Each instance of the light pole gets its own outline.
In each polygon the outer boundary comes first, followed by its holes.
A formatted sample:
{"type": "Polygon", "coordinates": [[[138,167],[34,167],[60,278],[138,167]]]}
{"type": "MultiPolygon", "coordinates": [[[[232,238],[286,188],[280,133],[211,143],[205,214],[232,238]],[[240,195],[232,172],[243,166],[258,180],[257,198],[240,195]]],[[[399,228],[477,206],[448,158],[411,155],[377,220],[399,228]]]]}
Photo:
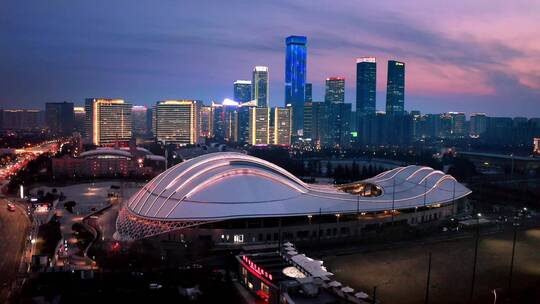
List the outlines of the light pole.
{"type": "Polygon", "coordinates": [[[475,281],[476,269],[478,252],[479,236],[480,225],[480,221],[481,213],[477,213],[477,228],[476,233],[475,248],[474,255],[473,268],[472,275],[471,288],[470,293],[469,302],[472,302],[472,300],[474,292],[475,281]]]}
{"type": "Polygon", "coordinates": [[[430,284],[431,268],[432,254],[431,252],[429,253],[428,266],[427,280],[426,287],[425,299],[424,303],[427,304],[429,300],[429,292],[430,284]]]}
{"type": "Polygon", "coordinates": [[[511,294],[512,282],[513,272],[514,260],[515,254],[515,250],[517,238],[517,224],[516,226],[514,222],[514,231],[513,240],[512,251],[510,268],[509,277],[508,288],[508,292],[510,296],[511,294]]]}
{"type": "Polygon", "coordinates": [[[394,177],[393,182],[392,200],[392,211],[391,209],[392,216],[391,220],[392,226],[393,228],[394,224],[394,217],[395,199],[395,191],[396,177],[394,177]]]}
{"type": "Polygon", "coordinates": [[[497,302],[497,290],[495,289],[493,289],[492,292],[494,295],[494,302],[492,303],[496,304],[497,302]]]}

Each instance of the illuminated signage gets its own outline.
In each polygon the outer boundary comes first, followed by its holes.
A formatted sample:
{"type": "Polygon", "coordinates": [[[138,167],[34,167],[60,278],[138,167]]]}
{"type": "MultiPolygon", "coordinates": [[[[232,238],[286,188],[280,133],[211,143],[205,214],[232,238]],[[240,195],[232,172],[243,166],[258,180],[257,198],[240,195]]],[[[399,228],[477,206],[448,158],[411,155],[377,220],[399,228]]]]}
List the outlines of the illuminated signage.
{"type": "Polygon", "coordinates": [[[242,256],[242,260],[250,267],[250,269],[259,275],[266,278],[270,280],[273,280],[273,278],[271,274],[267,272],[252,261],[246,256],[242,256]]]}

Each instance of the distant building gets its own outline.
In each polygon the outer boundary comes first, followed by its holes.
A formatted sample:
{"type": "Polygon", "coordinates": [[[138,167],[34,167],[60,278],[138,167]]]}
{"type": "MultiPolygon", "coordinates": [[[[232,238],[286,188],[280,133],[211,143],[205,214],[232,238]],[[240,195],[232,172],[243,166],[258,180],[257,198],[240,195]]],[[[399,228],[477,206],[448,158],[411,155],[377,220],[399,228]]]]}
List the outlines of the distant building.
{"type": "Polygon", "coordinates": [[[487,126],[487,118],[486,114],[482,113],[472,113],[470,116],[470,131],[469,133],[471,137],[479,137],[486,132],[487,126]]]}
{"type": "Polygon", "coordinates": [[[270,144],[270,108],[254,107],[249,108],[249,135],[248,140],[250,145],[265,145],[270,144]]]}
{"type": "Polygon", "coordinates": [[[47,128],[52,132],[56,134],[65,135],[69,135],[73,132],[75,128],[74,119],[74,104],[69,102],[49,102],[45,104],[45,119],[47,128]]]}
{"type": "Polygon", "coordinates": [[[259,107],[268,107],[269,103],[269,71],[268,67],[264,66],[256,66],[253,71],[252,90],[251,98],[256,101],[256,105],[259,107]]]}
{"type": "Polygon", "coordinates": [[[345,77],[330,77],[326,79],[325,88],[325,102],[334,104],[339,103],[345,103],[345,77]]]}
{"type": "Polygon", "coordinates": [[[200,136],[206,138],[212,138],[213,136],[213,124],[214,120],[213,107],[209,106],[202,106],[201,108],[200,119],[200,136]]]}
{"type": "Polygon", "coordinates": [[[271,135],[271,143],[275,145],[282,145],[289,146],[291,143],[292,122],[291,107],[275,107],[271,109],[271,117],[270,121],[271,135]]]}
{"type": "Polygon", "coordinates": [[[197,100],[167,100],[157,102],[154,109],[156,122],[156,131],[155,135],[157,142],[164,144],[188,145],[198,143],[200,134],[199,129],[200,120],[199,119],[202,102],[197,100]]]}
{"type": "Polygon", "coordinates": [[[252,100],[252,82],[248,80],[236,80],[233,85],[234,89],[234,100],[237,102],[248,102],[252,100]]]}
{"type": "Polygon", "coordinates": [[[357,115],[375,115],[376,109],[376,59],[373,57],[361,57],[356,60],[356,109],[357,115]]]}
{"type": "Polygon", "coordinates": [[[461,138],[465,136],[466,134],[466,117],[464,113],[462,112],[449,112],[448,114],[451,118],[451,131],[452,137],[457,138],[461,138]]]}
{"type": "Polygon", "coordinates": [[[81,133],[81,135],[85,135],[85,126],[86,116],[85,107],[83,106],[74,106],[74,127],[75,131],[77,131],[81,133]]]}
{"type": "Polygon", "coordinates": [[[304,108],[304,133],[303,138],[311,143],[316,146],[320,146],[324,138],[326,138],[328,122],[328,105],[323,102],[306,102],[304,108]]]}
{"type": "Polygon", "coordinates": [[[350,147],[350,136],[351,104],[347,103],[326,103],[328,114],[328,125],[324,128],[328,131],[326,131],[326,140],[323,141],[323,145],[331,147],[348,148],[350,147]]]}
{"type": "Polygon", "coordinates": [[[414,125],[413,115],[390,115],[383,113],[378,113],[375,115],[358,115],[359,123],[359,144],[367,146],[379,146],[383,145],[394,146],[407,146],[412,142],[414,125]]]}
{"type": "Polygon", "coordinates": [[[311,102],[313,101],[312,88],[312,83],[306,83],[305,88],[305,101],[307,102],[311,102]]]}
{"type": "Polygon", "coordinates": [[[402,62],[390,60],[388,62],[387,86],[386,99],[386,114],[391,115],[404,115],[405,84],[405,64],[402,62]]]}
{"type": "Polygon", "coordinates": [[[100,177],[118,177],[139,176],[151,177],[162,171],[165,166],[165,158],[162,156],[154,155],[146,149],[131,145],[130,147],[120,148],[121,149],[109,147],[86,151],[82,153],[77,157],[66,156],[52,159],[52,173],[55,178],[100,177]]]}
{"type": "Polygon", "coordinates": [[[150,131],[147,128],[148,124],[147,123],[148,116],[147,115],[147,107],[145,106],[138,106],[136,105],[132,107],[132,115],[133,133],[137,135],[141,135],[146,134],[150,131]]]}
{"type": "Polygon", "coordinates": [[[221,103],[217,103],[213,102],[212,104],[213,124],[212,122],[213,134],[214,138],[219,141],[234,142],[238,142],[238,110],[241,104],[230,99],[226,99],[221,103]]]}
{"type": "Polygon", "coordinates": [[[303,125],[303,107],[306,100],[305,95],[305,87],[307,72],[307,38],[304,36],[290,36],[286,38],[285,82],[285,105],[289,104],[292,106],[293,118],[293,135],[302,135],[303,125]]]}
{"type": "Polygon", "coordinates": [[[121,99],[87,98],[85,104],[85,110],[86,118],[85,123],[86,131],[85,135],[88,142],[97,145],[113,145],[116,143],[126,143],[130,141],[132,137],[132,105],[121,99]]]}
{"type": "Polygon", "coordinates": [[[534,138],[533,141],[533,154],[538,155],[540,155],[540,138],[534,138]]]}
{"type": "Polygon", "coordinates": [[[44,126],[44,113],[42,110],[26,109],[5,109],[0,111],[0,121],[2,130],[26,131],[30,131],[40,129],[44,126]]]}

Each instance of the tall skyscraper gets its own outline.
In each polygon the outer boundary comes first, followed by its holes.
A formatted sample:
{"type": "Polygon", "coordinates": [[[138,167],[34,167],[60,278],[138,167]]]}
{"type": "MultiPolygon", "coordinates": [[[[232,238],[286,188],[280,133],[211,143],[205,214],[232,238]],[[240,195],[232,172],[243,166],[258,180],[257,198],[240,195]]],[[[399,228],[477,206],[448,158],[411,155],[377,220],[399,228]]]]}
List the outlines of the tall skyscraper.
{"type": "Polygon", "coordinates": [[[154,109],[156,122],[155,121],[156,131],[155,135],[158,142],[165,144],[171,144],[186,145],[198,143],[200,134],[199,129],[200,120],[199,118],[202,102],[197,100],[169,100],[165,101],[158,101],[154,109]]]}
{"type": "Polygon", "coordinates": [[[303,139],[310,141],[314,145],[321,145],[323,140],[326,136],[328,129],[328,104],[321,102],[306,102],[304,108],[304,130],[303,139]]]}
{"type": "Polygon", "coordinates": [[[252,87],[252,91],[251,98],[256,101],[258,107],[269,107],[269,71],[268,67],[264,66],[256,66],[253,71],[252,87]]]}
{"type": "Polygon", "coordinates": [[[121,99],[89,98],[85,102],[85,107],[86,123],[85,121],[86,133],[85,135],[88,142],[97,145],[113,145],[117,143],[126,143],[130,141],[132,137],[132,105],[121,99]]]}
{"type": "Polygon", "coordinates": [[[248,80],[238,80],[234,82],[234,100],[238,102],[248,102],[252,100],[252,94],[251,96],[252,88],[252,82],[248,80]]]}
{"type": "Polygon", "coordinates": [[[462,112],[450,112],[448,113],[451,118],[451,131],[452,137],[463,137],[466,133],[466,117],[464,113],[462,112]]]}
{"type": "Polygon", "coordinates": [[[339,103],[344,103],[345,99],[345,77],[330,77],[326,79],[325,88],[325,102],[334,104],[339,103]]]}
{"type": "Polygon", "coordinates": [[[358,115],[374,115],[376,111],[376,58],[372,57],[362,57],[356,59],[356,111],[358,115]]]}
{"type": "Polygon", "coordinates": [[[302,135],[303,125],[303,108],[305,100],[305,88],[307,71],[307,38],[304,36],[290,36],[286,38],[286,51],[285,74],[285,105],[289,104],[292,106],[293,116],[293,135],[302,135]]]}
{"type": "Polygon", "coordinates": [[[387,89],[386,96],[386,113],[392,115],[404,115],[405,82],[405,64],[402,62],[390,60],[388,62],[387,89]]]}
{"type": "Polygon", "coordinates": [[[5,109],[0,111],[0,117],[1,129],[8,130],[30,130],[39,129],[45,126],[45,116],[44,111],[35,109],[5,109]]]}
{"type": "Polygon", "coordinates": [[[305,102],[311,102],[313,101],[312,88],[312,83],[306,83],[305,88],[305,102]]]}
{"type": "Polygon", "coordinates": [[[46,124],[49,130],[54,133],[63,135],[67,135],[74,131],[75,126],[74,123],[74,104],[69,102],[56,102],[52,103],[46,103],[45,108],[45,118],[46,124]]]}

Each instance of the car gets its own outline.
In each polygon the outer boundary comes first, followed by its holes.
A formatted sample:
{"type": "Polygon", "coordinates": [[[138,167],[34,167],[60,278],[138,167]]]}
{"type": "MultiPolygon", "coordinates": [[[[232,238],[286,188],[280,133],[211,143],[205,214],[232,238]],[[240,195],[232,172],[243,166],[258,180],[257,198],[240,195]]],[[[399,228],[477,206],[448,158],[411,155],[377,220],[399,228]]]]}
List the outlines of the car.
{"type": "Polygon", "coordinates": [[[14,212],[16,209],[15,205],[12,203],[8,203],[7,206],[8,211],[14,212]]]}
{"type": "Polygon", "coordinates": [[[149,284],[149,289],[152,290],[158,290],[162,288],[162,285],[156,283],[153,283],[149,284]]]}

